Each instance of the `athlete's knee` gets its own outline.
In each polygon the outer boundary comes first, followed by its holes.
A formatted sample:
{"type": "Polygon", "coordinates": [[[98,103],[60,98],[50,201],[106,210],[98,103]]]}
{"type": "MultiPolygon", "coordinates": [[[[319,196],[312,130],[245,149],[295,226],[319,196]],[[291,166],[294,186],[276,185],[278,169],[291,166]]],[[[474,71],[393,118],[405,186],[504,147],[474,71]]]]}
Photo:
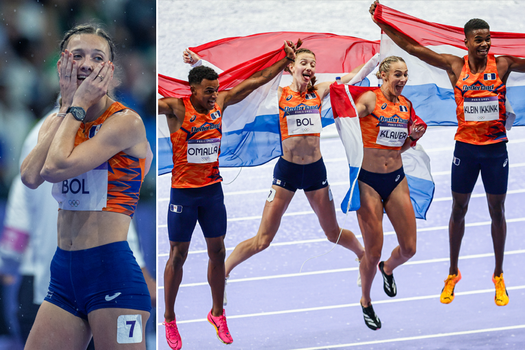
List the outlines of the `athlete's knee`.
{"type": "Polygon", "coordinates": [[[337,229],[326,231],[325,230],[325,234],[327,238],[331,243],[335,243],[338,241],[340,234],[343,234],[342,230],[339,228],[335,228],[337,229]]]}
{"type": "Polygon", "coordinates": [[[403,258],[408,259],[412,258],[416,253],[416,244],[409,244],[409,245],[402,247],[400,245],[400,254],[401,254],[403,258]]]}
{"type": "Polygon", "coordinates": [[[380,262],[381,256],[381,252],[380,250],[370,249],[371,250],[367,250],[365,254],[365,258],[367,261],[371,266],[375,266],[380,262]]]}
{"type": "Polygon", "coordinates": [[[174,266],[177,266],[183,263],[186,259],[188,254],[188,250],[186,249],[181,248],[177,246],[172,246],[170,252],[168,263],[170,263],[174,266]]]}
{"type": "Polygon", "coordinates": [[[503,210],[502,211],[498,211],[490,212],[491,219],[494,224],[499,225],[505,222],[505,214],[503,210]]]}
{"type": "Polygon", "coordinates": [[[208,255],[210,260],[215,263],[220,263],[225,261],[226,251],[226,250],[223,244],[222,246],[215,248],[208,248],[208,255]]]}
{"type": "Polygon", "coordinates": [[[457,202],[453,202],[451,216],[451,220],[455,221],[459,221],[463,220],[468,210],[468,203],[464,204],[459,203],[457,202]]]}
{"type": "Polygon", "coordinates": [[[505,213],[504,202],[500,202],[492,203],[489,202],[489,210],[490,216],[493,222],[501,222],[505,220],[505,213]]]}

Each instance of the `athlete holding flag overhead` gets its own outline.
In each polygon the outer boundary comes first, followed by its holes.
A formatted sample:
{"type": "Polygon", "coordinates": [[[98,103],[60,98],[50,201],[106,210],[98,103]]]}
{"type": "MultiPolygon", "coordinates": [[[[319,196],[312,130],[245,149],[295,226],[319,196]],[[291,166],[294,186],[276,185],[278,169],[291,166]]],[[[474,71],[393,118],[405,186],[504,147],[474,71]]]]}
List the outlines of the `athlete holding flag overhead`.
{"type": "MultiPolygon", "coordinates": [[[[279,119],[283,154],[275,165],[273,183],[268,197],[265,202],[260,226],[256,235],[238,244],[226,261],[226,279],[236,266],[268,247],[277,233],[283,216],[297,190],[302,188],[328,240],[344,247],[356,254],[358,261],[364,256],[364,249],[351,230],[339,228],[336,216],[335,207],[327,179],[327,174],[320,147],[321,117],[321,102],[329,93],[330,86],[334,81],[322,82],[317,84],[315,75],[317,63],[315,53],[308,49],[302,48],[296,51],[296,59],[288,65],[287,70],[293,77],[292,83],[288,86],[279,88],[279,119]]],[[[341,77],[340,83],[348,83],[364,65],[360,65],[347,74],[341,77]]]]}
{"type": "Polygon", "coordinates": [[[491,35],[488,23],[480,19],[471,19],[464,26],[465,37],[464,42],[469,54],[464,57],[460,57],[449,54],[439,54],[423,46],[407,35],[386,23],[381,17],[381,6],[376,0],[369,9],[373,20],[397,45],[408,53],[431,65],[446,71],[454,89],[458,127],[455,137],[456,142],[452,167],[452,195],[453,201],[449,227],[450,266],[449,273],[440,297],[441,302],[447,304],[453,301],[455,284],[461,280],[458,262],[460,248],[465,229],[465,217],[472,192],[480,171],[487,196],[489,211],[492,222],[491,231],[495,255],[495,267],[493,277],[496,291],[495,302],[498,306],[506,306],[509,300],[503,277],[503,264],[506,235],[506,225],[504,205],[507,189],[509,164],[506,144],[508,140],[506,134],[506,81],[511,72],[525,72],[525,60],[510,56],[496,56],[489,54],[491,35]]]}
{"type": "MultiPolygon", "coordinates": [[[[180,349],[182,344],[176,323],[174,308],[175,301],[182,278],[182,268],[187,256],[191,238],[195,226],[198,221],[205,236],[209,255],[208,278],[212,293],[213,305],[207,319],[216,329],[218,338],[225,344],[231,344],[233,340],[229,332],[223,307],[223,300],[225,281],[225,254],[224,239],[226,232],[226,211],[221,184],[222,178],[219,173],[219,163],[218,159],[222,133],[222,114],[227,107],[241,101],[257,88],[269,82],[295,59],[295,45],[291,42],[285,42],[284,49],[286,56],[271,66],[254,74],[230,90],[219,91],[218,75],[213,69],[203,66],[196,67],[191,70],[188,79],[192,93],[190,97],[182,98],[163,98],[158,100],[158,114],[166,114],[173,150],[172,188],[168,214],[168,228],[170,244],[170,252],[164,273],[165,287],[165,322],[167,342],[172,349],[180,349]]],[[[299,39],[297,46],[301,44],[299,39]]]]}

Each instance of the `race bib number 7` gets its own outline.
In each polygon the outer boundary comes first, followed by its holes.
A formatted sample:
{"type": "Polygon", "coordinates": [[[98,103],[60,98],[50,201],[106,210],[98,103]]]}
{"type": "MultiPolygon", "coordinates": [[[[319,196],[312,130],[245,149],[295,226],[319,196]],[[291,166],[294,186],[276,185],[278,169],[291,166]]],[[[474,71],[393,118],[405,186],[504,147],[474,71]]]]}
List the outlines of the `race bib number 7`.
{"type": "Polygon", "coordinates": [[[124,344],[141,343],[143,339],[142,334],[142,318],[140,314],[135,315],[120,315],[117,320],[117,342],[120,344],[124,344]]]}

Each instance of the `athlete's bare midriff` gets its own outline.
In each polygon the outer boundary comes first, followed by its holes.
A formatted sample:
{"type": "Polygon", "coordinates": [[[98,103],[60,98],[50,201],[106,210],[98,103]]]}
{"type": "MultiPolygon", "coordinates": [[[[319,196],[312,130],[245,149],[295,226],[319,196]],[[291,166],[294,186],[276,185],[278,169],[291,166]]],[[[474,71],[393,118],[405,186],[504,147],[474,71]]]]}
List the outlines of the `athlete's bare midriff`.
{"type": "Polygon", "coordinates": [[[58,214],[58,248],[69,251],[87,249],[119,241],[126,241],[127,235],[131,219],[128,215],[113,212],[91,211],[78,211],[60,210],[58,214]]]}
{"type": "Polygon", "coordinates": [[[402,162],[401,153],[399,150],[383,149],[368,148],[364,148],[364,154],[362,166],[362,169],[375,173],[389,173],[397,170],[403,166],[402,162]]]}
{"type": "Polygon", "coordinates": [[[320,149],[320,137],[316,136],[295,136],[282,141],[283,155],[282,157],[287,161],[297,164],[301,164],[301,165],[313,163],[317,161],[322,157],[320,149]]]}

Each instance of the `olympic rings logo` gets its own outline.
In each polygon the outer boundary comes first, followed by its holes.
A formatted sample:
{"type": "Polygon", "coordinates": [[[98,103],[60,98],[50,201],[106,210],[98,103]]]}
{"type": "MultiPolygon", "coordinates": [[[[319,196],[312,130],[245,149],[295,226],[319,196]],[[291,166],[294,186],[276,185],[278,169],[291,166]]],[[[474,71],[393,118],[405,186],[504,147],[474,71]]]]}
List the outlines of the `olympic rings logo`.
{"type": "Polygon", "coordinates": [[[80,203],[80,201],[78,200],[70,200],[68,201],[71,208],[72,207],[78,207],[80,203]]]}

